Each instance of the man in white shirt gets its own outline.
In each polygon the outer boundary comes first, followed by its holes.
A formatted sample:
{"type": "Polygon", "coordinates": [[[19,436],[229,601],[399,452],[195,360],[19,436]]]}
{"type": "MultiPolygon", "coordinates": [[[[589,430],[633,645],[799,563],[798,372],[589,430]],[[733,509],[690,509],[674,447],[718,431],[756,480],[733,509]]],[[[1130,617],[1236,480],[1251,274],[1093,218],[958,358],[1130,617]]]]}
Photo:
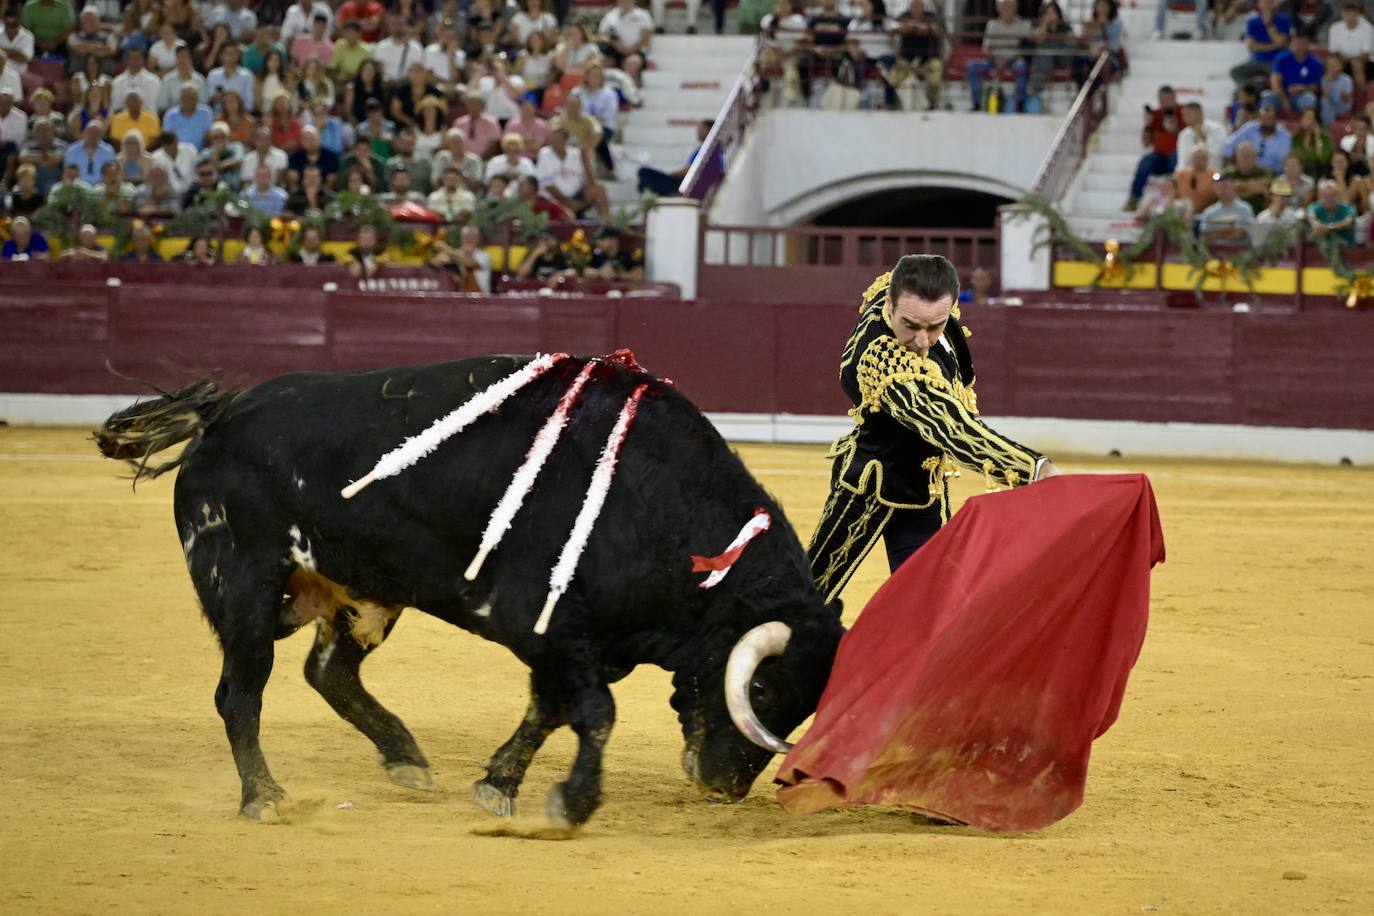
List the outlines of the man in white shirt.
{"type": "Polygon", "coordinates": [[[19,8],[20,4],[14,3],[6,9],[3,20],[3,29],[0,29],[0,56],[5,59],[8,68],[19,74],[26,72],[28,62],[34,57],[34,35],[20,25],[19,8]]]}
{"type": "Polygon", "coordinates": [[[628,55],[638,53],[647,60],[649,45],[654,31],[654,20],[647,11],[635,6],[635,0],[617,0],[616,6],[602,18],[598,31],[598,39],[604,53],[615,67],[619,67],[628,55]]]}
{"type": "Polygon", "coordinates": [[[180,103],[183,87],[190,86],[196,89],[197,99],[207,99],[206,78],[195,70],[191,51],[188,46],[183,45],[177,48],[175,68],[162,77],[156,106],[160,115],[180,103]]]}
{"type": "Polygon", "coordinates": [[[333,34],[333,13],[329,4],[318,0],[298,0],[287,10],[280,29],[280,42],[282,46],[289,49],[296,35],[310,33],[313,17],[318,14],[326,17],[325,35],[333,34]]]}
{"type": "Polygon", "coordinates": [[[594,207],[604,220],[610,215],[604,187],[597,183],[588,187],[586,165],[582,152],[570,146],[568,132],[562,127],[550,131],[547,145],[539,150],[535,171],[541,192],[569,209],[579,216],[590,207],[594,207]]]}
{"type": "Polygon", "coordinates": [[[1209,151],[1209,166],[1212,172],[1220,171],[1222,163],[1222,150],[1228,133],[1220,123],[1205,119],[1201,105],[1196,102],[1189,102],[1182,107],[1182,115],[1186,126],[1180,132],[1177,139],[1177,161],[1180,168],[1189,165],[1192,151],[1197,146],[1205,146],[1209,151]]]}
{"type": "Polygon", "coordinates": [[[452,23],[446,23],[438,30],[438,41],[425,48],[423,60],[425,67],[435,81],[445,86],[462,81],[466,59],[457,29],[452,23]]]}
{"type": "Polygon", "coordinates": [[[9,91],[13,99],[21,101],[24,97],[21,78],[19,74],[4,57],[0,55],[0,91],[9,91]]]}
{"type": "Polygon", "coordinates": [[[476,207],[476,196],[462,184],[462,174],[457,166],[450,165],[443,170],[440,188],[430,193],[426,200],[426,207],[440,214],[446,221],[464,221],[476,207]]]}
{"type": "Polygon", "coordinates": [[[183,196],[194,181],[199,149],[190,143],[179,141],[177,134],[165,130],[161,136],[159,147],[151,156],[153,166],[160,166],[166,171],[170,184],[179,196],[183,196]]]}
{"type": "Polygon", "coordinates": [[[159,98],[161,87],[161,81],[157,75],[144,67],[144,52],[136,47],[130,47],[125,56],[125,70],[113,78],[111,86],[111,109],[116,111],[125,107],[125,99],[130,91],[137,91],[142,99],[151,101],[159,98]]]}
{"type": "Polygon", "coordinates": [[[206,22],[207,33],[220,23],[226,24],[233,39],[240,43],[247,43],[253,39],[258,24],[256,14],[250,9],[246,8],[245,0],[225,0],[227,2],[214,6],[206,22]]]}
{"type": "Polygon", "coordinates": [[[412,30],[402,17],[393,14],[389,19],[389,35],[374,45],[373,56],[381,68],[383,80],[388,83],[394,83],[403,79],[411,62],[424,61],[424,49],[412,36],[412,30]]]}
{"type": "Polygon", "coordinates": [[[1374,56],[1374,24],[1364,17],[1362,4],[1357,0],[1347,0],[1343,5],[1341,18],[1332,24],[1329,31],[1327,45],[1329,52],[1341,58],[1354,83],[1355,97],[1362,100],[1365,96],[1369,69],[1374,56]]]}
{"type": "Polygon", "coordinates": [[[278,184],[281,173],[288,167],[289,162],[287,154],[282,150],[273,146],[271,130],[264,126],[254,130],[253,149],[246,153],[241,161],[240,176],[242,184],[246,186],[255,179],[257,168],[260,164],[268,166],[271,183],[278,184]]]}

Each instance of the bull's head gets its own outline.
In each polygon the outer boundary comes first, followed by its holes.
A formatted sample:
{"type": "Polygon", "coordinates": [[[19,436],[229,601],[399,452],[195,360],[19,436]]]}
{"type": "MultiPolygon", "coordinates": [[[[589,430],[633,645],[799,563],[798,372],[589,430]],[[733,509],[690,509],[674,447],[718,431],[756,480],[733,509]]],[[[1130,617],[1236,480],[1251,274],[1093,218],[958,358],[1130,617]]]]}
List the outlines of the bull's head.
{"type": "Polygon", "coordinates": [[[709,681],[695,685],[700,691],[695,709],[680,709],[686,743],[682,764],[687,774],[712,801],[733,802],[743,799],[774,753],[784,753],[791,747],[776,735],[786,736],[815,711],[829,675],[843,630],[839,620],[839,604],[834,604],[822,614],[792,625],[777,620],[757,626],[745,633],[731,649],[723,678],[718,667],[709,681]]]}

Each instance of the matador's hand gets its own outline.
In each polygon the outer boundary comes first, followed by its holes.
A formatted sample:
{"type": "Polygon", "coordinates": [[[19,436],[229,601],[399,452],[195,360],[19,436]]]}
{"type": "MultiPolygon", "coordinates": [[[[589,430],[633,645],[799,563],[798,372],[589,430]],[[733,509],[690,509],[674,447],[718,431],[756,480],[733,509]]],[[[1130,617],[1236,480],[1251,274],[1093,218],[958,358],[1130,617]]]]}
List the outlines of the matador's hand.
{"type": "Polygon", "coordinates": [[[1041,466],[1035,478],[1036,482],[1047,478],[1061,475],[1061,473],[1053,463],[1053,462],[1047,459],[1041,466]]]}

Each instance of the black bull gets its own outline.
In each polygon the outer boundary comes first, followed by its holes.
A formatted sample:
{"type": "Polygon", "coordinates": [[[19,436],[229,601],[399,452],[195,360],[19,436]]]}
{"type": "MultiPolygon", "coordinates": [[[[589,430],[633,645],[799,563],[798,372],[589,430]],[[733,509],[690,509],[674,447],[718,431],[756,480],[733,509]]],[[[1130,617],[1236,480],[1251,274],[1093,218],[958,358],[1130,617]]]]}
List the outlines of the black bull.
{"type": "Polygon", "coordinates": [[[473,794],[492,813],[510,815],[527,766],[551,731],[568,724],[580,740],[574,765],[547,801],[550,819],[580,825],[600,804],[602,752],[616,713],[609,685],[640,664],[653,663],[673,673],[672,700],[685,736],[684,769],[709,798],[740,800],[769,759],[731,724],[723,683],[724,664],[743,634],[768,621],[783,621],[793,633],[784,653],[763,663],[742,687],[767,729],[785,735],[815,709],[842,633],[837,606],[827,607],[812,585],[804,550],[778,508],[700,412],[681,393],[651,376],[608,363],[586,387],[569,426],[506,536],[473,583],[463,579],[488,518],[536,434],[585,360],[569,358],[400,475],[376,482],[348,501],[339,489],[366,474],[380,456],[529,360],[525,357],[487,357],[435,365],[344,374],[292,373],[243,392],[222,390],[207,380],[115,413],[96,434],[102,454],[131,461],[145,478],[176,467],[175,518],[194,586],[224,654],[215,698],[242,782],[241,814],[274,815],[285,793],[270,773],[258,740],[262,693],[273,665],[274,642],[314,618],[317,630],[304,675],[335,711],[375,743],[391,781],[417,789],[431,786],[427,761],[404,724],[366,691],[359,678],[360,663],[389,634],[402,608],[414,607],[507,647],[531,669],[529,710],[511,738],[494,753],[473,794]],[[549,586],[549,574],[578,512],[598,454],[625,399],[641,381],[651,385],[626,441],[604,510],[546,635],[531,632],[549,586]],[[773,514],[774,526],[752,542],[721,585],[705,591],[688,558],[722,551],[758,506],[773,514]],[[180,457],[149,466],[149,455],[190,438],[180,457]]]}

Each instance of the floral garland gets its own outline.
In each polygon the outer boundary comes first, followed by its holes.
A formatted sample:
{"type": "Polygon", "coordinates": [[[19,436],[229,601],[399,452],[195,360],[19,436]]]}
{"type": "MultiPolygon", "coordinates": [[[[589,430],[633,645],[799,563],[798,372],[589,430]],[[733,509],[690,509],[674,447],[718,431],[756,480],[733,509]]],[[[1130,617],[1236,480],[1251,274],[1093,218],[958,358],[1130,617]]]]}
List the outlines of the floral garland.
{"type": "MultiPolygon", "coordinates": [[[[1231,282],[1240,281],[1252,297],[1256,295],[1254,285],[1261,270],[1274,264],[1303,237],[1304,227],[1302,223],[1276,224],[1263,243],[1222,257],[1212,252],[1203,240],[1194,236],[1191,223],[1171,209],[1154,216],[1143,225],[1138,240],[1123,250],[1115,239],[1105,242],[1105,254],[1100,254],[1095,246],[1077,236],[1054,204],[1032,193],[1018,201],[1019,209],[1012,212],[1011,219],[1041,218],[1041,225],[1032,240],[1032,253],[1054,242],[1063,244],[1100,269],[1092,282],[1093,287],[1116,280],[1127,282],[1133,274],[1138,258],[1151,248],[1159,236],[1176,248],[1189,269],[1195,295],[1201,298],[1206,280],[1213,278],[1220,279],[1224,288],[1231,282]]],[[[1374,298],[1374,275],[1354,271],[1343,259],[1338,238],[1329,235],[1312,240],[1326,265],[1345,285],[1339,293],[1350,307],[1367,298],[1374,298]]]]}

